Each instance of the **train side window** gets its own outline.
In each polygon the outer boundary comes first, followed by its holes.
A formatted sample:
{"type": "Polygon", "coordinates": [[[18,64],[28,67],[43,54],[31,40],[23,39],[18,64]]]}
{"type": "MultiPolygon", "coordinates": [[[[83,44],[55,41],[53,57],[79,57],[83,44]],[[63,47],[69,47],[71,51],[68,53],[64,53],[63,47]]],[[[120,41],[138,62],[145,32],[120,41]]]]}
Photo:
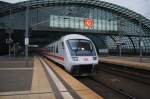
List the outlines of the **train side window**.
{"type": "Polygon", "coordinates": [[[56,53],[58,53],[58,44],[56,44],[56,53]]]}
{"type": "Polygon", "coordinates": [[[50,51],[50,47],[48,47],[48,51],[50,51]]]}
{"type": "Polygon", "coordinates": [[[64,43],[62,41],[61,45],[62,43],[62,49],[64,49],[64,43]]]}
{"type": "Polygon", "coordinates": [[[50,53],[51,51],[51,46],[50,48],[50,53]]]}
{"type": "Polygon", "coordinates": [[[55,53],[55,45],[53,43],[53,53],[55,53]]]}
{"type": "Polygon", "coordinates": [[[52,44],[52,51],[54,54],[54,48],[52,44]]]}

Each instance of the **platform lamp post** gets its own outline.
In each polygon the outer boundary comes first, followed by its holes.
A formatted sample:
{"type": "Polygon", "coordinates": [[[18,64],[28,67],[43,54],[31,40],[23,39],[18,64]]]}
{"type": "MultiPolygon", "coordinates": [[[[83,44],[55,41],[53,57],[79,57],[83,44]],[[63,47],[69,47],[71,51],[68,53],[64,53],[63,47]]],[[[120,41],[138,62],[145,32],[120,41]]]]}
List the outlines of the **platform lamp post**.
{"type": "Polygon", "coordinates": [[[12,29],[7,27],[5,30],[7,34],[8,32],[8,39],[6,39],[6,44],[8,44],[8,45],[9,49],[8,47],[9,58],[11,58],[11,45],[13,41],[11,37],[11,35],[13,31],[12,29]]]}
{"type": "Polygon", "coordinates": [[[11,35],[13,31],[12,30],[12,15],[11,17],[12,13],[11,15],[12,11],[10,7],[9,18],[9,27],[11,28],[8,29],[9,39],[8,37],[9,49],[9,59],[11,56],[11,41],[12,43],[11,35]]]}
{"type": "Polygon", "coordinates": [[[8,44],[8,49],[9,59],[11,56],[11,45],[13,41],[11,37],[11,36],[13,32],[12,25],[11,12],[12,12],[11,9],[10,7],[9,12],[9,20],[8,18],[9,22],[8,26],[5,26],[5,23],[4,26],[5,31],[8,35],[8,39],[6,39],[6,44],[8,44]]]}
{"type": "Polygon", "coordinates": [[[119,55],[121,58],[122,54],[122,43],[123,43],[121,39],[122,37],[122,32],[121,34],[122,30],[122,21],[121,17],[117,16],[117,17],[110,19],[108,19],[108,21],[117,20],[118,22],[117,21],[118,31],[118,38],[119,38],[116,42],[116,43],[119,47],[119,55]]]}
{"type": "Polygon", "coordinates": [[[7,28],[6,31],[7,34],[8,32],[8,39],[6,40],[6,44],[7,43],[9,47],[8,51],[9,55],[9,59],[11,56],[11,45],[13,41],[11,37],[12,31],[12,29],[11,28],[7,28]]]}
{"type": "Polygon", "coordinates": [[[29,1],[26,1],[26,15],[25,18],[26,16],[25,22],[26,20],[25,26],[26,24],[25,28],[26,26],[25,31],[25,57],[26,61],[28,58],[28,52],[29,38],[29,1]]]}
{"type": "Polygon", "coordinates": [[[122,43],[123,43],[121,39],[122,39],[122,32],[121,34],[122,30],[122,19],[120,17],[116,17],[118,18],[117,21],[118,19],[118,24],[119,36],[118,45],[119,43],[119,55],[121,58],[122,54],[122,43]]]}
{"type": "MultiPolygon", "coordinates": [[[[138,41],[139,45],[139,61],[142,62],[143,52],[142,53],[143,49],[143,45],[144,46],[142,38],[142,25],[141,18],[139,18],[138,25],[139,23],[140,30],[135,32],[139,33],[139,43],[138,41]]],[[[132,19],[133,21],[133,18],[132,19]]]]}
{"type": "Polygon", "coordinates": [[[142,23],[139,21],[140,30],[139,35],[139,52],[140,56],[139,54],[140,62],[142,62],[143,53],[142,52],[143,45],[142,36],[142,23]]]}

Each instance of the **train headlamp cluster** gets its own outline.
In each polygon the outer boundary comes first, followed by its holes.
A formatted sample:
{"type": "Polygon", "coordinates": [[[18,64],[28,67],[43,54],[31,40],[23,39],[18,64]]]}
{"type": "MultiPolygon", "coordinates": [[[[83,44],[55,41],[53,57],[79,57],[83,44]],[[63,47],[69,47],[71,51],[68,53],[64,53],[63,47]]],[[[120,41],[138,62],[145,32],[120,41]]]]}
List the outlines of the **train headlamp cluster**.
{"type": "Polygon", "coordinates": [[[78,57],[72,57],[73,61],[78,61],[78,57]]]}
{"type": "Polygon", "coordinates": [[[93,60],[97,60],[97,57],[95,56],[94,55],[93,60]]]}
{"type": "Polygon", "coordinates": [[[80,49],[83,51],[86,49],[82,48],[80,49]]]}

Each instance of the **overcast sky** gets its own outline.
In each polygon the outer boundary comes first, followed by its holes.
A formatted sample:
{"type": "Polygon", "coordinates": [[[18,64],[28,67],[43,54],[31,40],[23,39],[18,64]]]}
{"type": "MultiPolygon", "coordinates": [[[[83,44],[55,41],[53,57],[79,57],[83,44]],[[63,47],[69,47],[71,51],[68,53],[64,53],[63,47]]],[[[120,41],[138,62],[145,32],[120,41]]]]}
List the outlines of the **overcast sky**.
{"type": "MultiPolygon", "coordinates": [[[[124,7],[125,7],[134,11],[141,14],[150,19],[150,0],[101,0],[104,1],[110,2],[124,7]]],[[[14,3],[24,1],[26,0],[0,0],[3,1],[14,3]]]]}

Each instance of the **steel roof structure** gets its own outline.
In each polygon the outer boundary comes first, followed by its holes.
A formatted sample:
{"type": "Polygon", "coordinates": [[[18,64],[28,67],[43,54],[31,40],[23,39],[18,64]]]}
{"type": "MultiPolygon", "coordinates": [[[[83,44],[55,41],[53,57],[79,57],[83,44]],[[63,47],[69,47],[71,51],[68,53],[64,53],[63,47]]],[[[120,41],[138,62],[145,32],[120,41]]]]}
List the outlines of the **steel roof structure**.
{"type": "Polygon", "coordinates": [[[29,26],[32,30],[31,36],[32,36],[30,40],[31,44],[38,44],[42,46],[49,43],[58,38],[69,33],[80,33],[89,37],[97,43],[98,41],[100,45],[96,45],[100,48],[108,48],[113,52],[117,53],[118,46],[117,43],[121,37],[124,44],[122,47],[124,50],[124,52],[135,53],[139,53],[140,45],[140,36],[143,40],[144,44],[143,48],[143,52],[150,54],[150,20],[139,14],[133,11],[115,4],[97,0],[28,0],[26,1],[16,3],[12,3],[0,2],[0,20],[1,24],[0,33],[0,40],[4,39],[3,40],[3,44],[0,44],[0,46],[4,44],[5,40],[8,36],[6,34],[6,38],[3,38],[7,29],[11,28],[10,22],[12,21],[13,25],[12,28],[14,32],[14,38],[15,42],[21,42],[22,47],[24,47],[24,41],[25,23],[25,19],[26,13],[25,13],[27,6],[30,8],[30,15],[31,21],[29,26]],[[95,22],[93,29],[88,29],[83,25],[84,19],[89,18],[89,17],[92,12],[92,17],[95,22]],[[35,28],[31,27],[43,22],[49,23],[45,25],[41,24],[35,28]],[[110,23],[109,18],[117,19],[111,22],[110,23]],[[13,20],[10,20],[10,11],[13,18],[13,20]],[[68,19],[68,21],[64,21],[68,19]]]}
{"type": "MultiPolygon", "coordinates": [[[[119,6],[118,5],[106,2],[97,0],[28,0],[30,1],[26,1],[12,4],[8,4],[8,3],[3,6],[1,6],[0,14],[0,16],[4,16],[4,15],[8,14],[9,10],[12,9],[14,10],[12,11],[19,11],[25,9],[26,5],[28,5],[32,8],[37,8],[43,6],[59,5],[75,4],[87,5],[101,7],[109,9],[117,13],[128,16],[129,19],[133,20],[137,20],[137,21],[142,23],[150,29],[150,20],[139,14],[133,11],[123,7],[119,6]]],[[[2,5],[4,2],[0,2],[0,5],[2,5]]]]}

